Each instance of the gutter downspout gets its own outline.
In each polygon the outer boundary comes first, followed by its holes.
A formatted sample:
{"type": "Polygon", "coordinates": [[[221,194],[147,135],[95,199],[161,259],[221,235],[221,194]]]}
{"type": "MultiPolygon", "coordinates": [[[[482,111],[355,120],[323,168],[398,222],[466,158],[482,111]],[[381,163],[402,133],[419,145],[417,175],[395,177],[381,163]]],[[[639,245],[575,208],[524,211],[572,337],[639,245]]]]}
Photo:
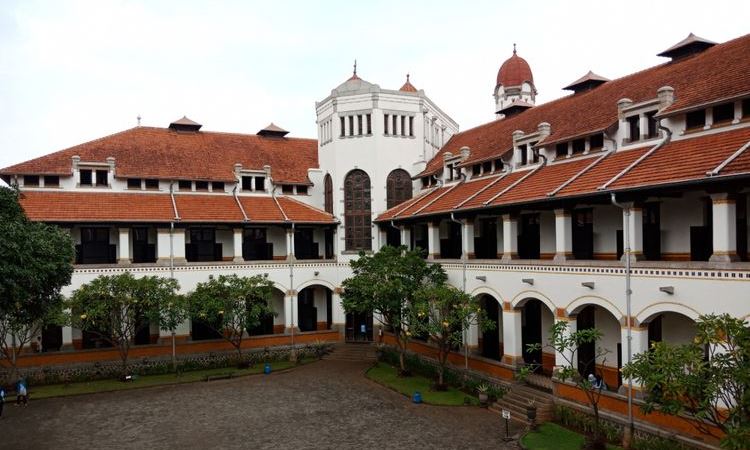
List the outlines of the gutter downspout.
{"type": "MultiPolygon", "coordinates": [[[[467,260],[467,255],[462,244],[462,252],[461,256],[462,264],[462,292],[466,294],[466,282],[467,260]]],[[[463,333],[464,347],[465,377],[469,376],[468,375],[468,329],[464,328],[463,333]]],[[[464,223],[455,218],[455,213],[452,212],[450,216],[451,221],[464,227],[464,223]]],[[[462,171],[460,175],[462,179],[461,183],[465,182],[466,176],[462,171]]],[[[462,241],[464,238],[463,233],[466,231],[462,229],[462,241]]]]}
{"type": "MultiPolygon", "coordinates": [[[[174,245],[173,241],[174,231],[174,221],[170,221],[170,234],[169,238],[170,254],[170,279],[174,280],[174,245]]],[[[172,360],[173,369],[176,370],[176,329],[171,330],[172,360]]],[[[176,204],[173,192],[174,180],[170,184],[170,195],[172,202],[175,215],[175,220],[179,220],[179,215],[177,211],[176,204]]]]}
{"type": "Polygon", "coordinates": [[[238,197],[238,192],[237,194],[238,186],[241,180],[237,180],[233,189],[233,196],[237,205],[241,212],[243,217],[243,222],[248,222],[249,218],[246,213],[238,197]]]}
{"type": "MultiPolygon", "coordinates": [[[[289,286],[290,298],[289,304],[290,308],[290,317],[291,321],[290,326],[291,343],[290,360],[294,363],[297,359],[295,347],[295,331],[294,308],[294,296],[290,294],[294,292],[294,241],[295,223],[291,222],[291,232],[288,239],[289,248],[287,249],[288,253],[289,276],[290,282],[289,286]]],[[[285,223],[290,221],[281,207],[276,197],[276,186],[273,182],[273,179],[269,177],[269,182],[272,186],[271,191],[272,198],[284,218],[285,223]]]]}
{"type": "MultiPolygon", "coordinates": [[[[624,235],[625,273],[625,287],[627,326],[627,364],[630,364],[632,360],[632,329],[631,306],[631,254],[629,228],[630,216],[631,213],[630,208],[617,202],[616,197],[616,193],[611,192],[611,204],[622,209],[625,217],[624,226],[624,235]]],[[[634,429],[633,411],[632,410],[633,405],[632,377],[628,377],[628,387],[627,391],[628,401],[628,424],[627,433],[629,433],[627,441],[632,441],[634,429]]]]}

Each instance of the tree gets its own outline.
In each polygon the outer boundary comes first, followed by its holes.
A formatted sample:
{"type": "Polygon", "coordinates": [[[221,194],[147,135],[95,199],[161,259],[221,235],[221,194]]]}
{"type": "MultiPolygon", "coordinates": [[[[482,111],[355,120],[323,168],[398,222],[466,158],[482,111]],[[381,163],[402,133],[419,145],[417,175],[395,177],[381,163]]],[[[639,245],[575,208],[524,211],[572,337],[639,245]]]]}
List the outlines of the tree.
{"type": "Polygon", "coordinates": [[[127,375],[128,354],[136,335],[151,321],[155,322],[159,320],[159,308],[177,295],[178,284],[175,279],[150,276],[135,278],[129,271],[118,275],[108,276],[102,275],[83,285],[72,294],[68,302],[70,312],[70,324],[74,327],[93,333],[118,349],[122,362],[122,376],[127,375]]]}
{"type": "Polygon", "coordinates": [[[21,349],[39,334],[45,325],[58,322],[62,306],[61,288],[69,283],[73,270],[74,246],[69,234],[55,226],[28,221],[19,202],[20,194],[17,189],[0,188],[0,262],[0,337],[0,349],[12,368],[11,379],[17,376],[17,356],[21,349]]]}
{"type": "Polygon", "coordinates": [[[413,316],[410,311],[418,291],[424,287],[442,283],[448,278],[440,264],[427,264],[420,251],[408,251],[405,246],[395,247],[387,246],[371,255],[360,252],[358,259],[350,262],[353,276],[343,281],[342,303],[346,312],[365,313],[373,313],[378,320],[392,331],[400,351],[400,375],[409,375],[405,363],[405,352],[411,332],[409,330],[410,320],[413,316]]]}
{"type": "Polygon", "coordinates": [[[172,353],[172,368],[176,371],[176,329],[189,318],[188,304],[185,296],[174,293],[174,295],[160,297],[161,302],[157,309],[159,315],[158,320],[161,329],[170,331],[171,335],[172,353]]]}
{"type": "Polygon", "coordinates": [[[246,331],[259,325],[262,318],[270,314],[276,315],[270,305],[271,297],[274,287],[272,282],[265,276],[241,277],[235,274],[227,276],[222,275],[217,278],[210,277],[207,282],[199,283],[194,291],[188,295],[189,310],[192,316],[201,321],[218,333],[237,350],[238,364],[243,365],[242,356],[242,344],[246,331]]]}
{"type": "Polygon", "coordinates": [[[669,415],[688,414],[696,418],[695,425],[700,432],[721,439],[721,447],[729,449],[745,449],[750,441],[750,326],[742,319],[729,316],[729,315],[701,315],[697,322],[697,335],[692,343],[681,345],[672,345],[662,342],[653,343],[648,351],[635,355],[632,362],[623,368],[623,376],[634,379],[643,386],[645,393],[645,404],[640,407],[646,414],[656,410],[669,415]],[[723,434],[717,435],[712,427],[717,428],[723,434]]]}
{"type": "Polygon", "coordinates": [[[410,321],[412,334],[427,335],[436,344],[438,351],[438,378],[436,386],[437,390],[445,390],[444,375],[449,353],[454,348],[461,345],[463,341],[463,332],[475,323],[481,331],[487,331],[494,328],[494,322],[488,320],[477,299],[447,284],[441,284],[433,286],[429,286],[417,292],[415,302],[411,313],[417,315],[410,321]]]}
{"type": "MultiPolygon", "coordinates": [[[[559,321],[551,326],[548,344],[527,344],[527,351],[531,353],[545,348],[552,349],[563,358],[564,364],[558,367],[556,371],[557,378],[564,382],[570,380],[585,394],[594,414],[594,420],[593,435],[588,444],[588,448],[597,449],[606,449],[606,443],[600,432],[599,402],[604,384],[603,382],[593,382],[583,374],[594,373],[598,361],[602,362],[606,361],[605,357],[610,351],[606,349],[596,346],[602,337],[601,331],[595,328],[583,329],[570,333],[567,322],[559,321]],[[583,345],[596,345],[593,356],[584,361],[580,361],[579,350],[583,345]]],[[[538,364],[531,364],[519,370],[519,378],[523,379],[540,365],[538,364]]]]}

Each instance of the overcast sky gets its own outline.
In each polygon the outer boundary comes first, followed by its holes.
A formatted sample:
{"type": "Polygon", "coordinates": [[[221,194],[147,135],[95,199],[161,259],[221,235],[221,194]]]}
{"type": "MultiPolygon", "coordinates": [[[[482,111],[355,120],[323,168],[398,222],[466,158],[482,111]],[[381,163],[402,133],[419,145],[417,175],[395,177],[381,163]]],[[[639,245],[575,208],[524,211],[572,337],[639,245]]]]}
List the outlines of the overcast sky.
{"type": "Polygon", "coordinates": [[[566,94],[560,88],[590,70],[612,79],[662,62],[655,55],[691,33],[719,42],[750,32],[750,1],[559,1],[400,1],[384,2],[320,1],[207,2],[177,1],[0,1],[0,168],[135,126],[139,114],[143,125],[162,127],[185,115],[203,124],[205,130],[254,133],[271,121],[291,131],[292,136],[316,137],[314,104],[351,75],[353,59],[358,59],[359,76],[384,88],[399,89],[409,71],[413,84],[424,91],[465,130],[492,119],[495,80],[500,64],[511,55],[513,42],[518,43],[518,53],[530,63],[541,103],[566,94]]]}

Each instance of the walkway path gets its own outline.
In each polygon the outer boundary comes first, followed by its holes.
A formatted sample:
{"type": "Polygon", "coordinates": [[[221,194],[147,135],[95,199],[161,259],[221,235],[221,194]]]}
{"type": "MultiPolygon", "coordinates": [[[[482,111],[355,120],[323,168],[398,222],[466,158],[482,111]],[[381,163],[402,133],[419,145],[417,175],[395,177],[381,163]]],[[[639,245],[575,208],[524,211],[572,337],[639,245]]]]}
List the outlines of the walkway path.
{"type": "Polygon", "coordinates": [[[363,375],[367,363],[342,361],[320,361],[288,372],[228,380],[34,401],[25,409],[7,404],[0,425],[0,448],[27,449],[114,449],[137,448],[159,449],[336,448],[502,448],[498,414],[474,407],[453,408],[411,404],[407,399],[366,379],[363,375]]]}

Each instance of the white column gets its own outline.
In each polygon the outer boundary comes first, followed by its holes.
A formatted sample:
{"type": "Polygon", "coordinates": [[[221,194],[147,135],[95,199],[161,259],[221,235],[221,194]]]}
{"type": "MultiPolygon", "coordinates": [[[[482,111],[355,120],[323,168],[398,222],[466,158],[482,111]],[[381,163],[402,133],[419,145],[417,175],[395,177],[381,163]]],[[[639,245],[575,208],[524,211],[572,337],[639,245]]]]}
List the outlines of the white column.
{"type": "Polygon", "coordinates": [[[477,349],[479,344],[478,342],[479,336],[479,326],[474,322],[470,324],[467,334],[466,332],[467,343],[470,350],[477,349]]]}
{"type": "Polygon", "coordinates": [[[474,240],[475,236],[474,229],[474,223],[472,219],[465,219],[462,224],[462,258],[467,259],[475,259],[475,253],[474,240]]]}
{"type": "Polygon", "coordinates": [[[339,324],[343,328],[346,320],[344,315],[346,315],[341,302],[341,288],[336,288],[332,294],[332,319],[334,324],[339,324]]]}
{"type": "Polygon", "coordinates": [[[428,237],[428,259],[438,259],[440,256],[440,241],[439,224],[432,222],[428,222],[428,227],[427,231],[428,237]]]}
{"type": "Polygon", "coordinates": [[[738,260],[738,256],[736,250],[737,235],[736,220],[736,201],[727,194],[711,194],[712,204],[713,252],[709,261],[720,262],[729,262],[738,260]]]}
{"type": "MultiPolygon", "coordinates": [[[[631,255],[632,260],[636,261],[643,258],[643,213],[640,206],[636,206],[632,203],[625,204],[631,213],[627,216],[623,210],[623,239],[625,239],[624,229],[625,231],[626,227],[629,231],[631,255]],[[627,228],[625,225],[627,220],[627,228]]],[[[623,241],[623,251],[627,247],[623,241]]]]}
{"type": "Polygon", "coordinates": [[[244,262],[243,253],[243,228],[234,228],[233,233],[233,243],[234,255],[233,262],[244,262]]]}
{"type": "Polygon", "coordinates": [[[378,225],[377,227],[378,233],[378,243],[377,248],[382,248],[386,246],[387,244],[387,231],[386,227],[390,227],[390,224],[385,224],[382,226],[378,225]]]}
{"type": "MultiPolygon", "coordinates": [[[[567,367],[571,366],[576,367],[576,361],[574,361],[574,353],[571,348],[562,353],[555,350],[555,372],[562,367],[567,367]]],[[[557,317],[556,322],[565,322],[567,325],[567,335],[569,335],[576,332],[577,328],[577,322],[575,317],[557,317]]]]}
{"type": "Polygon", "coordinates": [[[503,362],[515,365],[523,361],[522,336],[522,321],[521,310],[517,309],[511,309],[510,304],[506,302],[503,305],[502,317],[503,327],[503,337],[504,349],[503,362]]]}
{"type": "Polygon", "coordinates": [[[645,140],[647,138],[648,134],[648,119],[646,115],[644,114],[640,114],[639,116],[640,138],[641,140],[645,140]]]}
{"type": "MultiPolygon", "coordinates": [[[[646,326],[633,326],[631,329],[631,334],[632,338],[631,343],[631,353],[634,358],[637,354],[647,352],[649,348],[648,335],[648,326],[644,324],[646,326]]],[[[623,366],[628,363],[628,348],[627,344],[628,340],[628,330],[627,325],[621,326],[621,358],[623,366]]],[[[621,389],[622,393],[626,393],[627,391],[628,380],[623,377],[621,389]]],[[[638,389],[641,387],[637,380],[633,380],[632,384],[634,389],[638,389]]]]}
{"type": "Polygon", "coordinates": [[[517,247],[518,225],[517,218],[512,216],[509,214],[505,214],[502,216],[503,222],[503,255],[502,259],[506,261],[518,258],[517,247]]]}
{"type": "Polygon", "coordinates": [[[561,262],[573,258],[572,245],[572,220],[570,211],[562,209],[555,209],[555,235],[556,253],[554,259],[557,262],[561,262]]]}
{"type": "Polygon", "coordinates": [[[175,262],[186,262],[186,230],[181,228],[175,228],[172,234],[172,243],[174,258],[175,262]]]}
{"type": "Polygon", "coordinates": [[[127,264],[131,262],[130,253],[130,228],[118,228],[118,243],[117,247],[118,257],[118,264],[127,264]]]}
{"type": "Polygon", "coordinates": [[[732,123],[732,124],[736,124],[740,122],[742,119],[742,101],[736,101],[734,104],[734,117],[732,123]]]}
{"type": "Polygon", "coordinates": [[[411,228],[407,226],[401,226],[400,229],[400,237],[401,245],[403,245],[407,247],[407,248],[411,250],[411,228]]]}
{"type": "Polygon", "coordinates": [[[298,302],[297,291],[288,291],[285,297],[284,302],[285,332],[289,334],[294,326],[296,332],[298,329],[297,317],[298,311],[298,302]]]}
{"type": "Polygon", "coordinates": [[[706,108],[705,113],[705,122],[704,129],[707,130],[711,128],[713,124],[713,108],[706,108]]]}
{"type": "Polygon", "coordinates": [[[72,327],[68,326],[62,326],[62,345],[61,349],[66,350],[73,350],[73,332],[72,327]]]}
{"type": "Polygon", "coordinates": [[[333,255],[334,259],[337,259],[339,254],[339,236],[340,238],[338,231],[339,230],[338,226],[333,229],[332,243],[333,245],[333,255]]]}
{"type": "Polygon", "coordinates": [[[287,255],[287,259],[291,261],[294,257],[294,231],[290,228],[286,230],[286,241],[287,255]]]}

